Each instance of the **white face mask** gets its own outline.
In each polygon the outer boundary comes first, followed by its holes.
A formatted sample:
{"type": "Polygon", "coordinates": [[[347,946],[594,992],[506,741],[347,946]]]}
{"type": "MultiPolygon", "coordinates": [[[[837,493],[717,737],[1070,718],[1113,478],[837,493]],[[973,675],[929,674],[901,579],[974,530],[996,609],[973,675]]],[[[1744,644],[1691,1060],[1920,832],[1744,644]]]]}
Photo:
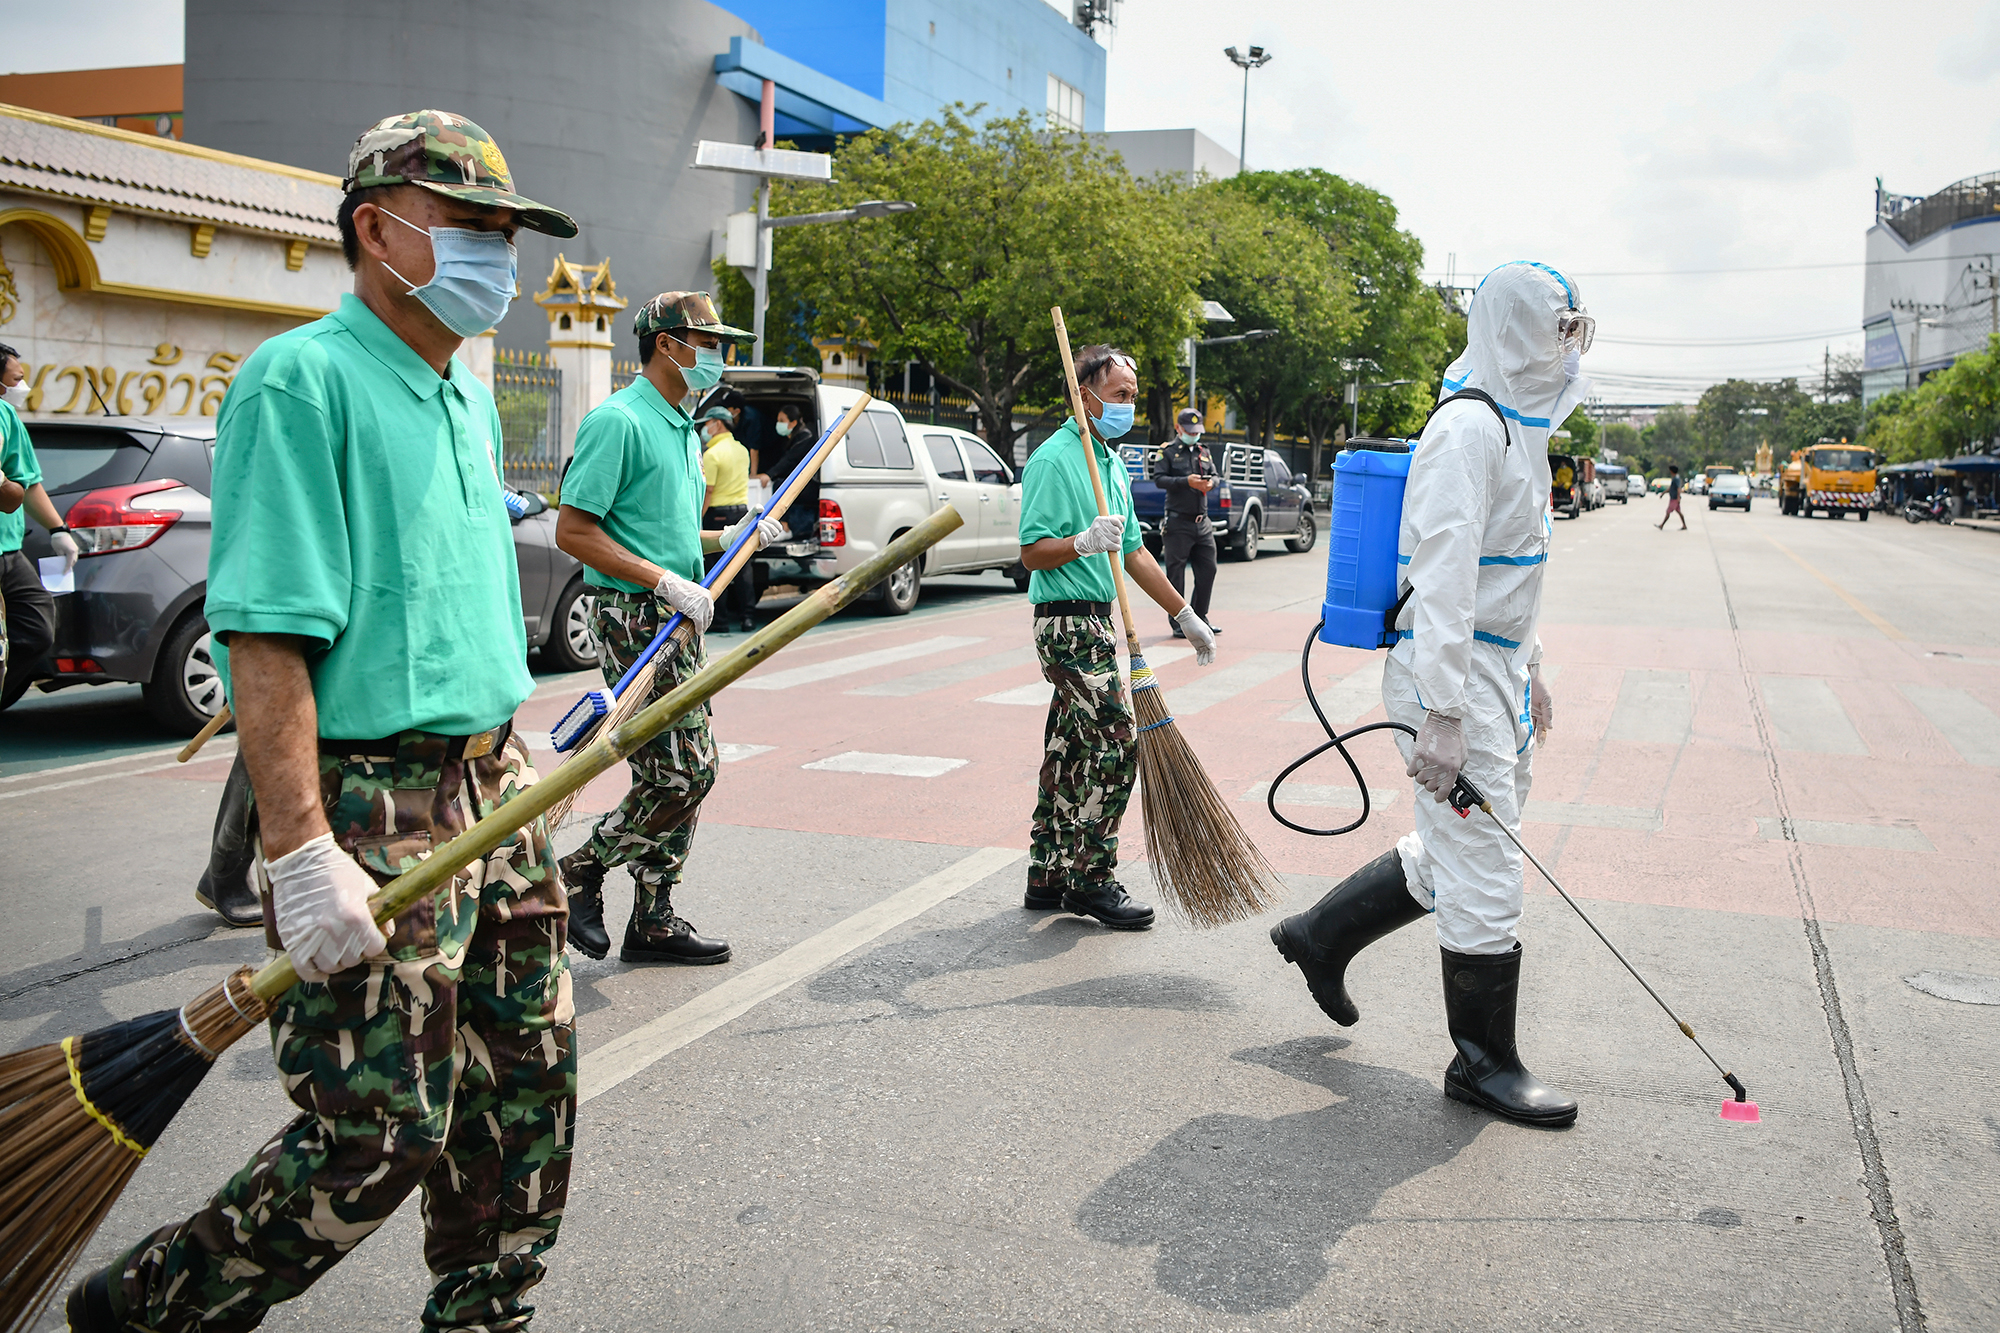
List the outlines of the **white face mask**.
{"type": "Polygon", "coordinates": [[[26,381],[6,388],[3,395],[6,402],[18,409],[25,409],[28,394],[26,381]]]}
{"type": "Polygon", "coordinates": [[[1179,438],[1183,443],[1191,446],[1199,444],[1203,436],[1199,431],[1191,433],[1184,430],[1179,433],[1179,438]]]}

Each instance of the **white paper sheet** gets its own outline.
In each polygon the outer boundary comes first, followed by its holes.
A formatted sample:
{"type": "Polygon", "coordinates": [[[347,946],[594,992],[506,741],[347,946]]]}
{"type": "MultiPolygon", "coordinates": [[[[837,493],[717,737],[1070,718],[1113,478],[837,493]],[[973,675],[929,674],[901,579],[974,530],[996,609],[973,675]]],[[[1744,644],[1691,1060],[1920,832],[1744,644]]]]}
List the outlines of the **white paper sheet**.
{"type": "Polygon", "coordinates": [[[42,585],[50,594],[62,594],[75,592],[75,571],[73,565],[66,569],[64,558],[60,556],[40,557],[38,564],[42,585]]]}

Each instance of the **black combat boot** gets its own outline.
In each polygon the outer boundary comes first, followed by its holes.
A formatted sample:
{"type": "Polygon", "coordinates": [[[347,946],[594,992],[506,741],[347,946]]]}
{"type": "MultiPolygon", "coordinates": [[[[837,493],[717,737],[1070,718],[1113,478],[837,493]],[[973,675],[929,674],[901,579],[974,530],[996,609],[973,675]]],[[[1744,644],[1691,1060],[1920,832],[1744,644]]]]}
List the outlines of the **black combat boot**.
{"type": "Polygon", "coordinates": [[[609,951],[610,939],[605,925],[602,885],[607,870],[592,857],[587,844],[558,862],[569,905],[568,939],[578,950],[593,959],[603,959],[609,951]]]}
{"type": "Polygon", "coordinates": [[[1065,889],[1060,882],[1049,884],[1037,884],[1030,881],[1026,887],[1022,906],[1026,910],[1043,911],[1062,909],[1065,889]]]}
{"type": "Polygon", "coordinates": [[[632,918],[628,923],[620,955],[622,963],[661,962],[688,965],[709,965],[729,962],[732,953],[728,942],[699,936],[692,924],[674,913],[671,904],[671,886],[655,886],[635,871],[635,898],[632,918]]]}
{"type": "Polygon", "coordinates": [[[1284,920],[1272,928],[1269,936],[1285,960],[1299,966],[1317,1003],[1334,1022],[1347,1027],[1358,1021],[1358,1010],[1344,984],[1344,969],[1357,953],[1383,936],[1428,914],[1410,894],[1398,852],[1392,849],[1352,874],[1307,911],[1284,920]]]}
{"type": "Polygon", "coordinates": [[[245,761],[239,753],[226,780],[213,829],[209,862],[196,887],[195,896],[200,904],[218,913],[231,927],[247,927],[263,925],[262,904],[250,877],[255,856],[252,822],[251,788],[245,761]]]}
{"type": "Polygon", "coordinates": [[[1066,912],[1094,918],[1107,927],[1116,930],[1143,930],[1151,928],[1155,919],[1154,908],[1134,902],[1116,880],[1106,880],[1066,890],[1061,897],[1061,906],[1066,912]]]}
{"type": "Polygon", "coordinates": [[[1452,1098],[1530,1125],[1562,1128],[1574,1123],[1579,1110],[1575,1099],[1543,1083],[1522,1065],[1516,1046],[1516,1010],[1522,954],[1518,943],[1512,951],[1496,955],[1467,955],[1441,949],[1447,1025],[1458,1052],[1445,1074],[1445,1092],[1452,1098]]]}
{"type": "Polygon", "coordinates": [[[66,1326],[70,1333],[123,1333],[127,1326],[114,1312],[110,1300],[108,1270],[100,1269],[85,1278],[70,1290],[65,1305],[66,1326]]]}

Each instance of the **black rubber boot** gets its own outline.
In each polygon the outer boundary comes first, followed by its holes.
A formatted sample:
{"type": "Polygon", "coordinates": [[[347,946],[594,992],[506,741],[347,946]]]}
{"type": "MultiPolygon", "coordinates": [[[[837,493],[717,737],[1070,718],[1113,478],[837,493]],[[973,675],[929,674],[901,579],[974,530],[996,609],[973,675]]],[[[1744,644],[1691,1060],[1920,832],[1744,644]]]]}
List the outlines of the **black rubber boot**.
{"type": "Polygon", "coordinates": [[[250,782],[245,761],[239,752],[226,780],[213,829],[209,862],[196,887],[195,896],[200,904],[218,913],[229,926],[241,928],[263,925],[261,898],[252,884],[251,871],[255,856],[250,782]]]}
{"type": "Polygon", "coordinates": [[[1120,884],[1111,879],[1079,888],[1071,888],[1064,892],[1061,899],[1062,909],[1070,913],[1094,918],[1108,928],[1116,930],[1143,930],[1152,928],[1155,918],[1154,908],[1134,902],[1120,884]]]}
{"type": "Polygon", "coordinates": [[[127,1325],[116,1316],[110,1303],[108,1270],[100,1269],[85,1278],[70,1290],[65,1305],[66,1326],[70,1333],[123,1333],[127,1325]]]}
{"type": "Polygon", "coordinates": [[[581,952],[593,959],[603,959],[609,951],[610,939],[605,925],[602,885],[607,869],[591,857],[587,844],[558,862],[569,903],[568,940],[581,952]]]}
{"type": "Polygon", "coordinates": [[[1447,1024],[1458,1053],[1444,1075],[1447,1096],[1520,1122],[1541,1127],[1564,1127],[1574,1123],[1579,1109],[1574,1099],[1542,1082],[1522,1065],[1516,1046],[1516,1012],[1522,954],[1518,943],[1513,951],[1496,955],[1465,955],[1441,948],[1447,1024]]]}
{"type": "Polygon", "coordinates": [[[1339,1025],[1352,1026],[1360,1015],[1344,984],[1345,966],[1364,948],[1393,931],[1428,914],[1410,894],[1397,850],[1393,849],[1355,871],[1306,912],[1285,919],[1271,929],[1270,938],[1285,959],[1299,967],[1318,1006],[1339,1025]]]}
{"type": "Polygon", "coordinates": [[[1026,887],[1022,906],[1026,910],[1046,911],[1062,909],[1065,890],[1061,884],[1046,884],[1040,885],[1030,882],[1026,887]]]}

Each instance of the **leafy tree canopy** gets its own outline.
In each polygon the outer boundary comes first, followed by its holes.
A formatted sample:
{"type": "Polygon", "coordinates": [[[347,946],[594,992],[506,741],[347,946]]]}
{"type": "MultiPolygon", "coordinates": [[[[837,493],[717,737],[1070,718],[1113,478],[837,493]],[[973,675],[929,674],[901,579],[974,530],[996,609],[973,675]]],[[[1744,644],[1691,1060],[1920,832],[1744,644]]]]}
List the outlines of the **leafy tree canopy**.
{"type": "Polygon", "coordinates": [[[1987,447],[2000,433],[2000,336],[1995,336],[1984,351],[1963,355],[1950,367],[1928,378],[1917,389],[1886,395],[1869,406],[1865,441],[1893,463],[1947,457],[1987,447]]]}

